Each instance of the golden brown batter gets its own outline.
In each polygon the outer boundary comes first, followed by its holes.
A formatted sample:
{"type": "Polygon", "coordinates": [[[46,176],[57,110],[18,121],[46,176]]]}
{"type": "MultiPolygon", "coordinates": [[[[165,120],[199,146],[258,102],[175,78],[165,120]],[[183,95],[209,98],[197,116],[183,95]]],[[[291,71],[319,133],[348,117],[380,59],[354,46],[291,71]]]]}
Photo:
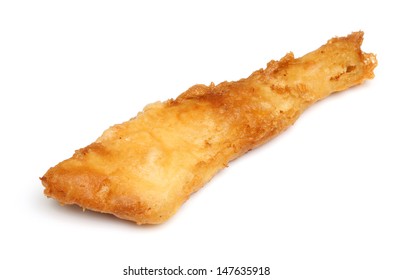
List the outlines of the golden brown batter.
{"type": "Polygon", "coordinates": [[[363,32],[356,32],[346,37],[331,39],[326,45],[296,60],[291,52],[280,60],[269,62],[266,69],[253,72],[250,77],[234,82],[224,82],[217,85],[195,85],[175,99],[149,105],[133,119],[109,128],[92,144],[75,152],[73,156],[50,169],[41,179],[45,189],[45,195],[56,199],[63,204],[76,204],[84,208],[115,215],[120,218],[134,221],[139,224],[157,224],[163,222],[173,215],[192,193],[198,190],[231,161],[248,151],[264,143],[293,124],[302,112],[309,106],[334,92],[344,90],[374,77],[373,70],[377,64],[375,55],[363,53],[360,48],[363,38],[363,32]]]}

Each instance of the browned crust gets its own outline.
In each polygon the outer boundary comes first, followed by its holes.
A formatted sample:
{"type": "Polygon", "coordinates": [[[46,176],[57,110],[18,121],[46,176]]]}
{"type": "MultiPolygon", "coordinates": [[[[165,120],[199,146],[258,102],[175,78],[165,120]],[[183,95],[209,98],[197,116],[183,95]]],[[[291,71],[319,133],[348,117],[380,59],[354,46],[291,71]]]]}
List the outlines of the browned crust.
{"type": "Polygon", "coordinates": [[[76,204],[84,208],[106,213],[141,224],[158,224],[170,218],[190,195],[199,189],[232,160],[252,149],[264,143],[290,126],[308,106],[332,93],[359,84],[374,77],[373,69],[377,66],[375,55],[362,52],[360,48],[363,38],[363,32],[356,32],[346,37],[334,38],[317,50],[297,59],[290,53],[278,61],[269,62],[266,69],[255,71],[250,77],[234,82],[224,82],[217,85],[195,85],[175,99],[149,105],[136,117],[127,122],[109,128],[97,141],[86,147],[76,151],[73,157],[48,170],[41,180],[45,188],[45,195],[56,199],[62,204],[76,204]]]}

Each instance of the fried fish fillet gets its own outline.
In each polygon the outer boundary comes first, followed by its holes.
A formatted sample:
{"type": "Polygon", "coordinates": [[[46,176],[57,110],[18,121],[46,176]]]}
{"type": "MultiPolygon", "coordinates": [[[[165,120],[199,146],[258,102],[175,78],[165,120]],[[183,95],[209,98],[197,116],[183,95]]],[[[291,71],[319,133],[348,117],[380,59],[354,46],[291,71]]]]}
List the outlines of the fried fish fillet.
{"type": "Polygon", "coordinates": [[[62,204],[76,204],[83,208],[106,213],[141,224],[159,224],[169,219],[189,197],[203,186],[232,160],[269,140],[293,124],[302,112],[309,106],[335,92],[344,90],[374,77],[373,70],[378,64],[375,55],[362,52],[360,48],[363,38],[363,32],[356,32],[346,37],[334,38],[318,49],[296,60],[291,52],[278,61],[270,61],[266,68],[252,73],[248,78],[233,82],[224,82],[217,85],[195,85],[175,99],[148,105],[135,118],[109,128],[93,143],[84,148],[77,150],[72,157],[49,169],[41,179],[45,189],[45,195],[56,199],[62,204]]]}

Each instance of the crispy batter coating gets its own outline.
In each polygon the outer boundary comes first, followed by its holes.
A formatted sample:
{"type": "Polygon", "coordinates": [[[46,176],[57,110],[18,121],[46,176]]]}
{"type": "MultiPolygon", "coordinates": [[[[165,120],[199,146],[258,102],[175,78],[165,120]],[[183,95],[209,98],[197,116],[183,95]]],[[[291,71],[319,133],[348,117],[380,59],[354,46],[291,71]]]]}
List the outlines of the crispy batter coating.
{"type": "Polygon", "coordinates": [[[217,85],[195,85],[175,99],[149,105],[133,119],[109,128],[93,143],[86,147],[76,151],[72,157],[49,169],[41,179],[45,189],[45,195],[56,199],[62,204],[76,204],[84,208],[115,215],[120,218],[130,220],[140,224],[159,224],[171,217],[193,192],[197,191],[232,160],[267,141],[292,125],[302,112],[309,106],[334,92],[344,90],[374,77],[373,70],[377,64],[376,55],[363,53],[360,48],[363,38],[363,32],[356,32],[346,37],[334,38],[320,48],[296,60],[291,52],[279,61],[270,61],[265,70],[261,69],[251,74],[248,78],[233,82],[224,82],[217,85]]]}

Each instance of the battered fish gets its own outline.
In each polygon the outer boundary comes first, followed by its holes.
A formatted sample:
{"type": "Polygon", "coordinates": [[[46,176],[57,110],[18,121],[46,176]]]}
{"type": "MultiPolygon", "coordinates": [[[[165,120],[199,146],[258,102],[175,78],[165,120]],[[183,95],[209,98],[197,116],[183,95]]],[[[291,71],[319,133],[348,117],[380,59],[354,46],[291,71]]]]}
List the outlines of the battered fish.
{"type": "Polygon", "coordinates": [[[363,32],[356,32],[346,37],[334,38],[318,49],[296,60],[291,52],[279,61],[270,61],[265,70],[261,69],[251,74],[248,78],[233,82],[224,82],[217,85],[195,85],[175,99],[149,105],[133,119],[109,128],[95,142],[84,148],[77,150],[72,157],[49,169],[41,179],[45,189],[45,195],[56,199],[62,204],[76,204],[83,208],[106,213],[141,224],[159,224],[170,218],[187,199],[204,185],[220,170],[227,166],[230,161],[269,140],[293,124],[302,112],[309,106],[334,92],[344,90],[374,77],[373,70],[378,64],[374,54],[363,53],[360,48],[363,38],[363,32]]]}

